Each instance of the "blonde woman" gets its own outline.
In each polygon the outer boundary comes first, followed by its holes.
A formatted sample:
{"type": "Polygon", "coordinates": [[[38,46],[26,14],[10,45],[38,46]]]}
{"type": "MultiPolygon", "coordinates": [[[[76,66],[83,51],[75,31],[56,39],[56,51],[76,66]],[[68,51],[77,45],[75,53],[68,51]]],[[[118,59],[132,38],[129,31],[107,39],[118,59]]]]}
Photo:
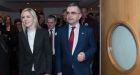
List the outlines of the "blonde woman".
{"type": "Polygon", "coordinates": [[[30,8],[24,8],[26,9],[22,10],[21,14],[21,18],[23,31],[22,30],[19,34],[19,71],[20,75],[49,75],[51,73],[52,59],[52,52],[50,48],[49,40],[49,36],[48,31],[40,27],[38,21],[37,16],[34,10],[30,8]]]}

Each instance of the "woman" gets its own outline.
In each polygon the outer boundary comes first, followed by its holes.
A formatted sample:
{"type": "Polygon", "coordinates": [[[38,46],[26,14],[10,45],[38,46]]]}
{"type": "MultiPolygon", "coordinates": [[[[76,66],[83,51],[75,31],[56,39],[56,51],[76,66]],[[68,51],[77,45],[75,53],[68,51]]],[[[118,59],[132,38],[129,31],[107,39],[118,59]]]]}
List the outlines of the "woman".
{"type": "Polygon", "coordinates": [[[26,8],[21,12],[21,16],[22,26],[23,30],[20,32],[19,33],[19,69],[20,75],[49,75],[51,73],[52,59],[52,52],[50,48],[49,40],[49,36],[48,31],[40,27],[38,21],[37,16],[34,10],[30,8],[26,8]]]}
{"type": "MultiPolygon", "coordinates": [[[[12,21],[10,16],[5,16],[4,19],[5,25],[4,30],[2,34],[3,35],[4,35],[7,46],[8,44],[8,48],[11,52],[13,49],[13,45],[12,47],[13,43],[12,41],[13,35],[13,31],[14,29],[13,28],[12,21]]],[[[12,53],[10,52],[9,52],[10,54],[12,53]]]]}

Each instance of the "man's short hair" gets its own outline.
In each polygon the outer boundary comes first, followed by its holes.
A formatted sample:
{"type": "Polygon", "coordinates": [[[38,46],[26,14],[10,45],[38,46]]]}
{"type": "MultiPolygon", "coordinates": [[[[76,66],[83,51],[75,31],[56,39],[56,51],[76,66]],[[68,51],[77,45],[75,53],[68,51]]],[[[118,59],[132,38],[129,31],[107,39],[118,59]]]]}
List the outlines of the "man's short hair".
{"type": "Polygon", "coordinates": [[[81,7],[76,3],[70,3],[67,7],[75,6],[79,8],[78,9],[80,10],[81,13],[81,7]]]}
{"type": "Polygon", "coordinates": [[[54,21],[58,21],[57,20],[56,16],[52,15],[50,15],[46,18],[49,19],[54,19],[54,21]]]}

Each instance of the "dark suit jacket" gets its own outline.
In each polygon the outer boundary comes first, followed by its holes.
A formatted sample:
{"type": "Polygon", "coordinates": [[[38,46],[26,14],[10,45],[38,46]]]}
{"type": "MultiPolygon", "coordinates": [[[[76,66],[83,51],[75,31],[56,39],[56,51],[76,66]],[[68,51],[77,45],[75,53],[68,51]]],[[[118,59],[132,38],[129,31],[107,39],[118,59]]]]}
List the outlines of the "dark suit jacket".
{"type": "Polygon", "coordinates": [[[69,44],[68,36],[68,32],[69,28],[67,24],[66,26],[63,27],[58,30],[56,38],[56,62],[57,72],[62,72],[63,75],[90,75],[90,64],[92,60],[92,58],[94,54],[96,49],[96,45],[94,41],[95,41],[94,38],[92,29],[86,26],[81,25],[79,31],[78,43],[77,44],[73,55],[71,54],[69,44]],[[79,62],[77,59],[77,57],[80,52],[84,52],[86,56],[86,60],[82,62],[79,62]]]}
{"type": "Polygon", "coordinates": [[[2,36],[0,36],[0,75],[10,75],[9,64],[9,58],[7,45],[6,45],[4,40],[2,36]]]}
{"type": "Polygon", "coordinates": [[[38,28],[36,31],[34,43],[34,47],[33,50],[34,52],[32,53],[28,43],[27,38],[24,33],[23,31],[19,33],[19,65],[20,75],[29,75],[29,72],[31,72],[32,66],[33,62],[34,63],[34,67],[37,73],[38,74],[42,74],[46,73],[50,74],[51,73],[52,59],[52,51],[50,50],[49,37],[48,31],[42,28],[38,28]]]}

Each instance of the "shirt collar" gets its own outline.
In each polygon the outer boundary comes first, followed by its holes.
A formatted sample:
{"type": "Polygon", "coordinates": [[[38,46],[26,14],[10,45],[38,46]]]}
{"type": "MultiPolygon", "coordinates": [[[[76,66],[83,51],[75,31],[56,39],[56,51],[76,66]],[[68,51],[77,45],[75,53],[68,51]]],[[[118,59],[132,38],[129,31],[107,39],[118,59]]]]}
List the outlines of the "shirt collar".
{"type": "Polygon", "coordinates": [[[76,29],[80,27],[80,24],[78,23],[74,26],[73,26],[69,24],[69,29],[71,29],[73,27],[77,28],[76,29]]]}
{"type": "Polygon", "coordinates": [[[55,30],[55,26],[53,29],[49,29],[49,31],[52,30],[54,31],[55,30]]]}

